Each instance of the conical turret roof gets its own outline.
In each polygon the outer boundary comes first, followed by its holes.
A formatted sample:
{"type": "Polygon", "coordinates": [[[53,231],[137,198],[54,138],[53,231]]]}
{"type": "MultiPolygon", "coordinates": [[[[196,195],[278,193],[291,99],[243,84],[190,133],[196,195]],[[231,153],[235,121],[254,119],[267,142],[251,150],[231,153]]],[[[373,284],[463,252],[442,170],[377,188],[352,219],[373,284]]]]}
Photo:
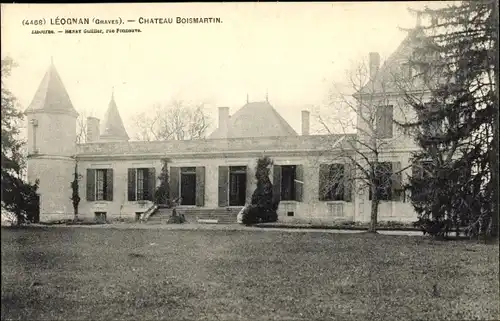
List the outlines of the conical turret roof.
{"type": "Polygon", "coordinates": [[[129,137],[124,126],[122,119],[119,113],[117,105],[115,101],[114,94],[112,94],[110,102],[107,110],[105,114],[103,122],[101,123],[100,134],[100,139],[106,140],[128,141],[129,137]]]}
{"type": "Polygon", "coordinates": [[[32,101],[26,110],[26,113],[38,111],[64,113],[66,113],[78,116],[78,114],[73,105],[57,70],[52,60],[51,63],[40,84],[36,92],[32,101]]]}

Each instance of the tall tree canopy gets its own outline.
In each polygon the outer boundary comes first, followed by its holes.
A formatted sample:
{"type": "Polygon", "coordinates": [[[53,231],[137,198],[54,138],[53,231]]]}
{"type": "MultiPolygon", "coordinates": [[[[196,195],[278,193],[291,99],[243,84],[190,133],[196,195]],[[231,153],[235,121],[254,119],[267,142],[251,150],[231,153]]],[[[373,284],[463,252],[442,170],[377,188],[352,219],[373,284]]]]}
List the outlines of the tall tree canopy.
{"type": "Polygon", "coordinates": [[[419,72],[415,77],[421,77],[430,83],[430,99],[420,99],[408,94],[407,99],[417,112],[417,120],[400,125],[413,132],[422,151],[415,154],[415,170],[410,180],[413,205],[422,218],[438,221],[448,219],[458,226],[464,226],[471,234],[496,236],[498,228],[498,92],[497,84],[498,70],[498,5],[496,0],[456,2],[440,9],[427,9],[416,14],[429,18],[430,23],[422,27],[425,40],[420,48],[416,50],[410,62],[419,72]]]}
{"type": "Polygon", "coordinates": [[[26,219],[30,220],[38,205],[38,199],[36,193],[38,187],[38,183],[31,185],[24,181],[22,173],[25,165],[25,161],[22,149],[24,143],[19,137],[20,129],[20,123],[23,118],[23,113],[19,110],[16,99],[12,93],[6,86],[5,80],[10,76],[12,68],[15,67],[15,63],[10,57],[1,60],[1,130],[2,158],[1,175],[2,197],[2,207],[15,214],[18,224],[23,223],[26,219]]]}

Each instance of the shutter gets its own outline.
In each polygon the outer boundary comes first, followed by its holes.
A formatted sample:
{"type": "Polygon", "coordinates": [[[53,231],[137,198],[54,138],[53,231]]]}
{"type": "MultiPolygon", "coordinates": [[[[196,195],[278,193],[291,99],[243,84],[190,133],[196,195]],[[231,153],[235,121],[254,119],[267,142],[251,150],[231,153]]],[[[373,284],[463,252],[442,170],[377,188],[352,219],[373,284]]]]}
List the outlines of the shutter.
{"type": "Polygon", "coordinates": [[[128,171],[128,201],[135,201],[136,199],[136,169],[134,168],[129,168],[128,171]]]}
{"type": "Polygon", "coordinates": [[[385,134],[384,138],[392,138],[393,136],[393,106],[386,106],[385,109],[385,134]]]}
{"type": "Polygon", "coordinates": [[[295,200],[299,202],[303,202],[303,183],[304,185],[303,165],[296,165],[295,174],[295,180],[294,184],[295,188],[295,200]]]}
{"type": "Polygon", "coordinates": [[[218,206],[220,207],[224,207],[228,206],[228,195],[229,173],[229,167],[227,166],[219,166],[218,195],[218,206]]]}
{"type": "Polygon", "coordinates": [[[274,204],[278,203],[281,199],[281,174],[282,174],[280,165],[274,165],[273,168],[273,202],[274,204]]]}
{"type": "Polygon", "coordinates": [[[383,138],[383,132],[384,134],[383,128],[385,124],[384,123],[384,116],[383,118],[384,113],[383,106],[378,106],[376,110],[376,120],[375,129],[376,137],[379,138],[383,138]]]}
{"type": "Polygon", "coordinates": [[[95,169],[87,169],[87,176],[86,180],[87,188],[87,201],[95,201],[95,169]]]}
{"type": "Polygon", "coordinates": [[[146,199],[150,201],[153,201],[156,187],[156,173],[155,168],[148,168],[148,181],[147,179],[148,194],[146,199]]]}
{"type": "Polygon", "coordinates": [[[327,201],[328,199],[328,185],[329,179],[330,165],[328,164],[320,164],[319,171],[319,200],[322,201],[327,201]]]}
{"type": "Polygon", "coordinates": [[[205,182],[205,167],[201,166],[202,167],[196,167],[196,206],[204,207],[204,204],[205,182]]]}
{"type": "Polygon", "coordinates": [[[353,178],[354,176],[352,172],[352,168],[351,164],[344,164],[343,177],[343,183],[344,201],[347,202],[351,202],[352,200],[352,192],[353,178]]]}
{"type": "Polygon", "coordinates": [[[392,165],[392,200],[395,201],[401,201],[403,196],[402,189],[402,182],[401,163],[399,162],[393,162],[392,165]]]}
{"type": "Polygon", "coordinates": [[[170,167],[169,185],[170,189],[170,194],[171,200],[172,202],[179,198],[179,194],[180,168],[178,167],[170,167]]]}
{"type": "Polygon", "coordinates": [[[113,189],[114,191],[113,184],[113,169],[107,169],[106,172],[106,184],[107,182],[106,188],[107,186],[106,193],[106,200],[109,201],[113,201],[113,189]]]}

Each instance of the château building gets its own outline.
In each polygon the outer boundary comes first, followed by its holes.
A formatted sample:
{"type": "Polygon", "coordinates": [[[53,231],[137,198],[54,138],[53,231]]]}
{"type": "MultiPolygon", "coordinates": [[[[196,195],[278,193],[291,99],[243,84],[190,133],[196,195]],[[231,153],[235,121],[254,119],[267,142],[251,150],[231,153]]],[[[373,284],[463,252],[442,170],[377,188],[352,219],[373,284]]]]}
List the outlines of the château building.
{"type": "Polygon", "coordinates": [[[112,94],[103,120],[92,117],[87,118],[87,138],[84,144],[76,144],[76,121],[78,116],[54,63],[50,65],[26,112],[28,123],[28,180],[40,179],[40,221],[47,221],[73,218],[72,193],[70,186],[76,169],[80,177],[80,193],[79,218],[104,217],[108,220],[133,219],[153,208],[153,197],[164,159],[168,162],[171,198],[182,197],[179,211],[201,216],[216,212],[235,222],[237,212],[249,201],[256,186],[254,175],[257,159],[268,155],[274,162],[270,176],[273,185],[275,197],[279,197],[279,221],[288,221],[324,223],[336,220],[369,221],[371,197],[369,189],[357,178],[359,169],[353,167],[348,157],[361,157],[355,149],[363,150],[363,135],[371,129],[375,129],[384,145],[378,158],[388,169],[387,179],[389,183],[379,205],[379,221],[413,221],[417,216],[402,187],[411,171],[411,153],[417,149],[411,137],[403,133],[392,121],[406,118],[413,113],[405,104],[401,89],[387,80],[396,73],[408,78],[412,70],[406,63],[418,41],[418,29],[411,32],[392,55],[381,65],[378,53],[369,53],[370,81],[354,96],[359,103],[358,132],[351,135],[310,135],[310,112],[302,111],[302,129],[300,134],[295,131],[267,100],[246,103],[231,116],[228,107],[219,107],[218,127],[207,139],[179,141],[130,141],[119,112],[119,98],[112,94]],[[377,107],[375,128],[369,128],[363,111],[365,106],[377,107]],[[352,142],[360,141],[353,148],[352,142]]]}

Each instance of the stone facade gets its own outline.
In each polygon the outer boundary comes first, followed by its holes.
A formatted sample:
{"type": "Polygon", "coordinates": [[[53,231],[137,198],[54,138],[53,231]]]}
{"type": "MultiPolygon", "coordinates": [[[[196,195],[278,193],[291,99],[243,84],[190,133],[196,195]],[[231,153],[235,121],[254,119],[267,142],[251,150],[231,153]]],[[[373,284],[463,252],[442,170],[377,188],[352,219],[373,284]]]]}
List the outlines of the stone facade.
{"type": "MultiPolygon", "coordinates": [[[[249,102],[231,117],[226,106],[219,108],[219,127],[207,140],[139,142],[129,140],[115,102],[112,96],[104,121],[93,118],[88,120],[87,144],[76,144],[76,113],[53,64],[52,64],[26,113],[28,117],[28,177],[31,182],[40,178],[41,221],[73,218],[70,185],[76,165],[80,178],[80,195],[79,218],[93,218],[105,212],[108,221],[119,218],[132,219],[152,206],[152,197],[164,159],[168,160],[172,193],[176,197],[182,197],[182,206],[212,209],[223,207],[240,207],[249,202],[256,185],[254,175],[257,159],[267,155],[275,161],[271,173],[275,194],[280,196],[279,221],[324,223],[339,220],[369,222],[371,202],[368,189],[357,180],[349,186],[338,183],[335,188],[342,193],[324,195],[325,183],[324,171],[328,164],[341,164],[344,175],[358,175],[350,166],[347,157],[358,157],[349,143],[371,128],[364,128],[362,113],[358,118],[359,133],[350,135],[309,135],[309,112],[302,112],[302,135],[298,135],[268,102],[249,102]],[[258,119],[273,120],[264,128],[251,114],[258,112],[258,119]]],[[[411,137],[404,134],[391,122],[390,137],[384,140],[384,147],[378,161],[390,163],[394,171],[401,171],[395,188],[401,188],[410,173],[411,154],[416,148],[411,137]]],[[[391,119],[401,120],[415,116],[406,108],[402,97],[396,92],[369,92],[364,89],[357,95],[360,111],[368,100],[370,105],[391,105],[391,119]]],[[[416,216],[406,194],[402,193],[380,202],[379,221],[414,221],[416,216]]],[[[370,74],[373,78],[385,68],[379,68],[379,56],[371,53],[370,74]]],[[[397,50],[408,52],[404,46],[397,50]]]]}

